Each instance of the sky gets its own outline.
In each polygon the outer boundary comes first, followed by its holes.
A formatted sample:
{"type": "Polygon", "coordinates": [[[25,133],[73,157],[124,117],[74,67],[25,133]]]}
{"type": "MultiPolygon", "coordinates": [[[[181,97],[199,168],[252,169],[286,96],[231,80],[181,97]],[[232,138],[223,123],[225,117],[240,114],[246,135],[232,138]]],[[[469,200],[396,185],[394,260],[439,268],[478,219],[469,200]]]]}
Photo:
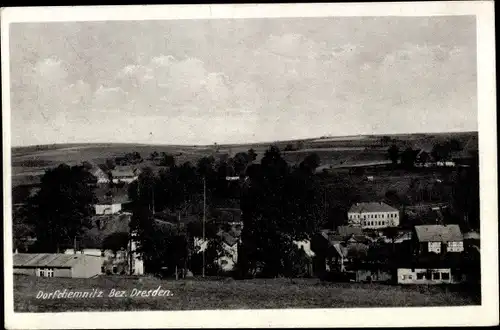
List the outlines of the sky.
{"type": "Polygon", "coordinates": [[[12,146],[60,143],[87,143],[100,142],[170,144],[248,143],[325,136],[427,132],[476,131],[477,126],[476,25],[474,16],[441,16],[437,17],[340,17],[135,21],[24,23],[10,24],[11,117],[12,146]]]}

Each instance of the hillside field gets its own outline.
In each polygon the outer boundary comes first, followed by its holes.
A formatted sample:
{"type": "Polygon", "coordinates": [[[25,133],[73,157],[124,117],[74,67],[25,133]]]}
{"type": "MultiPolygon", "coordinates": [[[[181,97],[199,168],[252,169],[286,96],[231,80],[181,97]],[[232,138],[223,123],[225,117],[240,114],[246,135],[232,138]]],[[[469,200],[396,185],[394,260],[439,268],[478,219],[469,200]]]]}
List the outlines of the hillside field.
{"type": "Polygon", "coordinates": [[[294,279],[292,284],[290,279],[218,280],[163,280],[152,278],[131,278],[104,276],[91,279],[50,278],[16,275],[14,279],[14,311],[19,312],[48,312],[158,310],[251,309],[296,308],[341,308],[382,307],[451,306],[480,304],[480,299],[469,295],[456,286],[402,286],[379,284],[323,283],[316,279],[294,279]],[[48,293],[64,289],[71,291],[91,291],[96,289],[104,292],[101,298],[36,299],[37,294],[41,291],[48,293]],[[157,297],[131,297],[132,292],[137,293],[137,290],[153,290],[159,287],[163,290],[170,290],[170,296],[157,297]],[[112,289],[116,291],[126,291],[127,297],[108,297],[112,289]]]}
{"type": "Polygon", "coordinates": [[[309,154],[314,152],[320,157],[321,165],[326,167],[353,166],[369,163],[382,163],[387,162],[387,148],[394,143],[402,148],[409,146],[416,148],[427,146],[453,138],[457,139],[465,146],[477,148],[477,132],[464,132],[466,133],[418,134],[390,135],[385,137],[391,140],[383,141],[382,136],[370,136],[326,137],[309,139],[241,144],[218,145],[218,152],[213,145],[203,146],[194,146],[127,144],[75,144],[17,147],[11,148],[12,174],[12,186],[36,183],[45,170],[63,163],[73,165],[86,161],[92,161],[98,164],[103,164],[106,159],[118,157],[131,152],[139,152],[145,161],[139,166],[156,166],[146,158],[154,151],[160,153],[164,152],[175,156],[177,165],[188,161],[194,164],[200,157],[213,155],[216,159],[223,155],[231,157],[240,152],[246,152],[251,148],[255,149],[258,162],[270,145],[276,145],[283,151],[288,144],[297,150],[283,152],[284,158],[291,164],[299,163],[309,154]]]}

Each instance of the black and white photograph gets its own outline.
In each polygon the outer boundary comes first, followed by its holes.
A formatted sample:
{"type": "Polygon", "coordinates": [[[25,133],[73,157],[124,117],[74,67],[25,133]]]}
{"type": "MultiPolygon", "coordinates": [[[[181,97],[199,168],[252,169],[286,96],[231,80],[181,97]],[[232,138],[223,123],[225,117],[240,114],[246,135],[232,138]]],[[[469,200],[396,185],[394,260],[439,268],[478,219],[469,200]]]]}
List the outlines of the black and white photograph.
{"type": "Polygon", "coordinates": [[[495,73],[493,3],[488,1],[431,3],[222,5],[10,8],[2,11],[2,100],[4,171],[4,261],[7,328],[111,327],[204,326],[400,325],[494,325],[498,320],[498,279],[495,73]],[[165,316],[149,316],[146,312],[165,312],[165,316]]]}

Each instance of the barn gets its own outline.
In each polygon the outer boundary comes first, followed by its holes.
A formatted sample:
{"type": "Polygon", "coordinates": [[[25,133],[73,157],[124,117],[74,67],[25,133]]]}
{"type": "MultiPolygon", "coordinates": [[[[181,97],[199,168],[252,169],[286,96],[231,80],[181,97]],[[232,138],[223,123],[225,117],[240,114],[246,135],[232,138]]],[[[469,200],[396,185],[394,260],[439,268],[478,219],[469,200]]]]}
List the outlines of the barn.
{"type": "Polygon", "coordinates": [[[54,254],[42,253],[38,254],[22,253],[18,253],[13,255],[14,274],[18,274],[31,275],[41,277],[60,277],[89,278],[101,274],[103,262],[103,257],[80,254],[68,255],[70,254],[54,254]]]}

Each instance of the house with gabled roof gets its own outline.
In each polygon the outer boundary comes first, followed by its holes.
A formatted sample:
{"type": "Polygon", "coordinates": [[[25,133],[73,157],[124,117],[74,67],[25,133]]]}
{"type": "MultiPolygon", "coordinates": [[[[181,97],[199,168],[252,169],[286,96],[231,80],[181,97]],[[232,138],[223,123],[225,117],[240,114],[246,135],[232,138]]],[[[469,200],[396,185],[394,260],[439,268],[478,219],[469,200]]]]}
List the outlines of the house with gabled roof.
{"type": "Polygon", "coordinates": [[[137,245],[136,239],[130,229],[131,214],[125,213],[117,214],[94,216],[91,221],[92,227],[85,230],[83,234],[65,247],[64,254],[71,255],[83,255],[98,256],[103,258],[102,269],[102,273],[143,275],[144,271],[144,265],[139,253],[136,251],[137,245]]]}
{"type": "Polygon", "coordinates": [[[110,181],[108,174],[107,174],[96,164],[89,162],[85,162],[90,165],[88,166],[90,167],[88,171],[89,171],[91,175],[95,178],[97,183],[100,184],[108,184],[110,181]]]}
{"type": "Polygon", "coordinates": [[[111,172],[113,183],[130,183],[136,181],[138,178],[140,173],[141,173],[140,169],[133,169],[124,167],[120,167],[113,170],[111,172]]]}
{"type": "Polygon", "coordinates": [[[383,202],[363,202],[352,205],[348,212],[348,222],[350,226],[356,226],[365,229],[379,229],[389,227],[395,227],[399,226],[400,217],[397,209],[383,202]]]}
{"type": "Polygon", "coordinates": [[[415,252],[420,255],[421,254],[432,253],[441,254],[447,252],[463,252],[464,248],[463,240],[463,236],[459,226],[455,224],[450,224],[448,225],[425,225],[415,226],[413,238],[414,240],[415,252]]]}
{"type": "Polygon", "coordinates": [[[89,278],[101,274],[101,269],[103,261],[103,257],[80,254],[76,255],[60,254],[38,253],[15,253],[13,256],[13,270],[14,274],[32,275],[39,277],[61,277],[84,278],[89,278]]]}
{"type": "Polygon", "coordinates": [[[105,191],[101,191],[97,190],[96,193],[97,201],[94,206],[95,212],[98,215],[115,214],[121,212],[125,204],[129,203],[128,192],[122,189],[108,189],[105,191]]]}

